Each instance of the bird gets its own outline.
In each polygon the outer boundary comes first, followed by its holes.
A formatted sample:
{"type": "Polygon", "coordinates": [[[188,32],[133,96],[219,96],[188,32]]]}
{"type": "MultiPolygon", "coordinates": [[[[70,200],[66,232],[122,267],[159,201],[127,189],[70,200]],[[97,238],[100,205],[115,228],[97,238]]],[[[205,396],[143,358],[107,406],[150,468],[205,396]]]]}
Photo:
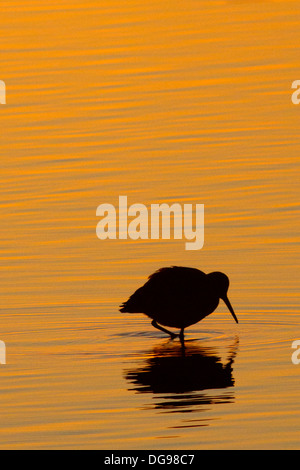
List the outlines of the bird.
{"type": "Polygon", "coordinates": [[[129,299],[120,306],[120,312],[125,313],[142,313],[152,319],[152,326],[166,333],[173,339],[179,336],[180,340],[184,342],[184,330],[188,327],[200,321],[215,311],[219,304],[221,298],[228,308],[237,324],[238,320],[227,295],[229,284],[229,279],[226,274],[219,272],[214,272],[207,274],[195,268],[176,266],[162,268],[150,275],[146,283],[130,296],[129,299]],[[179,335],[172,332],[164,327],[176,328],[180,329],[179,335]]]}

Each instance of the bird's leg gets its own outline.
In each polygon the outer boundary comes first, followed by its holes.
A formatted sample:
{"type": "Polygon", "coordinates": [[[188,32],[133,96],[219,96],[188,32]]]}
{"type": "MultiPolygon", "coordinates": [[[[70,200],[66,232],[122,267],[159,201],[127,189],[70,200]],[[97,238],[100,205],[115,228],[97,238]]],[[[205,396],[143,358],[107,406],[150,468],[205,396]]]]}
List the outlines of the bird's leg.
{"type": "Polygon", "coordinates": [[[170,335],[172,340],[173,339],[176,338],[178,335],[172,332],[171,332],[168,330],[157,324],[155,320],[152,321],[152,326],[170,335]]]}
{"type": "Polygon", "coordinates": [[[184,345],[184,328],[182,328],[179,335],[180,340],[184,345]]]}

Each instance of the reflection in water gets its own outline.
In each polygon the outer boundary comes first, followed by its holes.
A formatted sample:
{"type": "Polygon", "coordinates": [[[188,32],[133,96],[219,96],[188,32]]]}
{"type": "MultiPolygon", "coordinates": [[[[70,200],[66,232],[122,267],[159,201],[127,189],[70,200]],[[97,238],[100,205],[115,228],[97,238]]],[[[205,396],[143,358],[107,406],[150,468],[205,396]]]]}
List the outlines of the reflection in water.
{"type": "Polygon", "coordinates": [[[229,349],[227,359],[222,363],[221,359],[212,348],[186,343],[184,347],[179,343],[169,343],[151,351],[151,357],[147,359],[142,367],[126,371],[125,378],[134,386],[129,390],[134,390],[140,393],[162,394],[158,396],[154,396],[155,402],[154,408],[165,410],[169,412],[182,412],[201,411],[201,407],[207,409],[207,405],[232,402],[234,398],[232,391],[228,392],[223,390],[234,386],[234,379],[232,375],[234,361],[238,347],[238,338],[229,349]],[[206,390],[215,390],[207,394],[206,390]]]}

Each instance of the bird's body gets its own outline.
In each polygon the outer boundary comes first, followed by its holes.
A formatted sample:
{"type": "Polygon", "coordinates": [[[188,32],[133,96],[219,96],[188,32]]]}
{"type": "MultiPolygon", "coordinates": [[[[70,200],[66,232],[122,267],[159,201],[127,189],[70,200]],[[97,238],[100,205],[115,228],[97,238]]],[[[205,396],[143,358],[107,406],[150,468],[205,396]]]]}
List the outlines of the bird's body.
{"type": "Polygon", "coordinates": [[[158,326],[158,324],[169,327],[180,328],[182,335],[185,328],[198,322],[214,311],[218,306],[220,297],[223,299],[237,322],[235,315],[227,297],[227,293],[229,281],[226,275],[222,273],[216,273],[206,274],[196,268],[180,267],[163,268],[151,275],[145,285],[138,289],[121,307],[120,312],[137,313],[144,313],[153,320],[152,325],[174,336],[174,334],[158,326]]]}

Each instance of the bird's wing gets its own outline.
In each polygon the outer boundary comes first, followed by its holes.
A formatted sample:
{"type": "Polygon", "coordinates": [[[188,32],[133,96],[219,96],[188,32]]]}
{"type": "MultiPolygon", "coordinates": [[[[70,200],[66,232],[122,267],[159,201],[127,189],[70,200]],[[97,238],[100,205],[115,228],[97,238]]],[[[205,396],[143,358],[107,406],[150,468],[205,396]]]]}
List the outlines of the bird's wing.
{"type": "Polygon", "coordinates": [[[206,279],[206,274],[199,270],[194,268],[190,268],[174,266],[172,267],[162,268],[149,276],[148,281],[131,296],[121,307],[121,312],[135,313],[151,311],[159,309],[162,310],[170,307],[170,301],[175,302],[180,301],[185,304],[187,297],[192,304],[195,295],[199,295],[199,291],[204,290],[204,286],[206,279]]]}
{"type": "Polygon", "coordinates": [[[167,278],[172,279],[181,279],[192,276],[193,278],[197,277],[202,279],[207,275],[198,269],[194,268],[177,266],[167,267],[161,268],[149,276],[149,280],[155,279],[162,283],[162,280],[167,278]]]}

